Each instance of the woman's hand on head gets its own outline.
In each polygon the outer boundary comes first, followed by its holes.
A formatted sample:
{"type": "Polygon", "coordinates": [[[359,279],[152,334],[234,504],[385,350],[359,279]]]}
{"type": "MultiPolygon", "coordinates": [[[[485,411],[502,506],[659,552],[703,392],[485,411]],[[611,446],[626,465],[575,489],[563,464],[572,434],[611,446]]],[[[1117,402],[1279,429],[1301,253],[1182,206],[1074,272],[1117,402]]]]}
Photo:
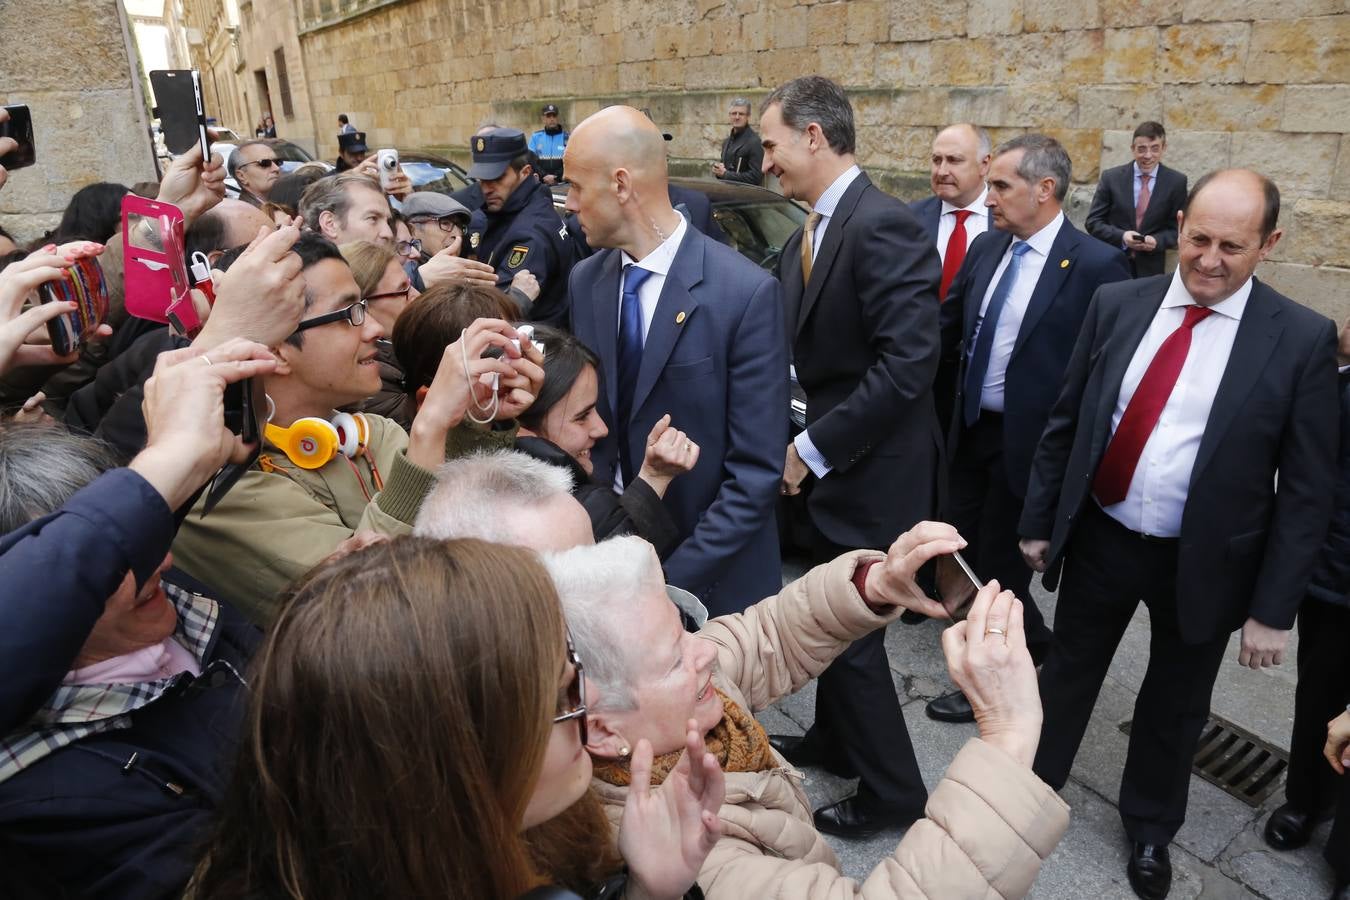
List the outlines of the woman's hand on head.
{"type": "Polygon", "coordinates": [[[631,766],[631,780],[618,837],[619,849],[629,869],[630,880],[626,897],[630,900],[679,900],[696,881],[700,869],[722,832],[718,812],[725,798],[725,777],[714,756],[707,751],[695,720],[687,722],[686,745],[680,760],[662,784],[654,789],[649,785],[654,752],[646,739],[639,740],[634,748],[631,766]]]}

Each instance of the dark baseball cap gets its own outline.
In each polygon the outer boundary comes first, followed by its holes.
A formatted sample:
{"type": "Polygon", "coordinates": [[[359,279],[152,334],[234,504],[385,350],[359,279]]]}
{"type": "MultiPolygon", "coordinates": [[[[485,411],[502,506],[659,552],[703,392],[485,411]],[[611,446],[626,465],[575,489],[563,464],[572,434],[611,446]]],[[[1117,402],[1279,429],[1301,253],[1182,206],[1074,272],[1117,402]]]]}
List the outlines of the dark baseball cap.
{"type": "Polygon", "coordinates": [[[549,103],[544,106],[541,113],[545,115],[550,114],[559,114],[559,109],[555,104],[549,103]]]}
{"type": "Polygon", "coordinates": [[[339,151],[348,151],[358,153],[364,153],[368,151],[368,147],[366,143],[366,134],[363,132],[351,132],[338,135],[339,151]]]}
{"type": "Polygon", "coordinates": [[[506,128],[497,128],[484,134],[471,138],[470,144],[472,164],[467,174],[472,178],[491,181],[500,178],[506,170],[511,160],[527,152],[527,145],[524,133],[518,129],[506,128]]]}

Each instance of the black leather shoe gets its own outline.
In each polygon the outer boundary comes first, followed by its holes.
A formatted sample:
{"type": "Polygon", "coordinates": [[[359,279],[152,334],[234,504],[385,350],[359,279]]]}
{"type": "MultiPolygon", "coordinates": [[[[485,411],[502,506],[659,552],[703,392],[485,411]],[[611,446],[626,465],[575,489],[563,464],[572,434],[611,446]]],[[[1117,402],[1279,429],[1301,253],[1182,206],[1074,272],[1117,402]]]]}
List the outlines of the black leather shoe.
{"type": "Polygon", "coordinates": [[[1295,850],[1304,846],[1309,842],[1313,831],[1321,819],[1319,816],[1305,812],[1287,803],[1274,810],[1264,827],[1264,839],[1268,846],[1279,851],[1295,850]]]}
{"type": "Polygon", "coordinates": [[[926,714],[931,718],[938,721],[958,723],[974,722],[975,718],[972,707],[967,699],[961,691],[957,690],[941,696],[929,702],[925,708],[926,714]]]}
{"type": "Polygon", "coordinates": [[[792,765],[798,767],[820,767],[841,778],[856,777],[856,774],[847,772],[837,763],[828,759],[819,751],[817,742],[808,743],[803,736],[797,736],[777,734],[769,734],[769,741],[772,747],[792,765]]]}
{"type": "Polygon", "coordinates": [[[1127,869],[1128,880],[1136,895],[1144,900],[1162,900],[1168,896],[1172,879],[1172,870],[1169,852],[1167,846],[1141,843],[1133,843],[1127,869]]]}
{"type": "Polygon", "coordinates": [[[861,838],[870,836],[888,828],[906,828],[923,815],[923,811],[910,811],[875,808],[860,799],[856,795],[844,799],[815,811],[813,818],[816,828],[822,832],[846,838],[861,838]]]}
{"type": "Polygon", "coordinates": [[[910,625],[921,624],[929,621],[929,617],[916,611],[907,609],[900,616],[899,621],[905,624],[910,625]]]}

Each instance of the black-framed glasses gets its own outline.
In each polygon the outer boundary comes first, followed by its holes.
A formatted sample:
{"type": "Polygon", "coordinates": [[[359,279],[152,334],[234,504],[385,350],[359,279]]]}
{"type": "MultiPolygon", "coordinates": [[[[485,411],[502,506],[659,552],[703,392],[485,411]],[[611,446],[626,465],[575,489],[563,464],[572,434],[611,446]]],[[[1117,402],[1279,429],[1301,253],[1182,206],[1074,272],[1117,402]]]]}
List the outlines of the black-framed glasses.
{"type": "Polygon", "coordinates": [[[250,161],[239,165],[237,168],[241,169],[251,165],[256,165],[265,169],[275,166],[281,167],[281,160],[277,158],[265,158],[258,160],[250,161]]]}
{"type": "Polygon", "coordinates": [[[449,233],[456,228],[462,228],[461,221],[456,217],[452,215],[448,215],[437,218],[429,217],[419,217],[407,219],[410,224],[426,224],[434,221],[444,233],[449,233]]]}
{"type": "Polygon", "coordinates": [[[395,247],[397,254],[401,256],[410,256],[421,253],[423,245],[421,239],[413,239],[396,242],[395,247]]]}
{"type": "Polygon", "coordinates": [[[388,299],[399,299],[406,302],[411,291],[411,285],[409,284],[398,290],[374,294],[367,296],[362,300],[368,304],[379,300],[388,299]]]}
{"type": "Polygon", "coordinates": [[[344,308],[301,321],[296,327],[295,333],[323,325],[344,320],[353,326],[360,326],[365,322],[368,305],[367,299],[363,299],[344,308]]]}
{"type": "Polygon", "coordinates": [[[575,718],[578,722],[581,743],[584,748],[588,744],[587,712],[586,695],[584,683],[584,668],[581,660],[575,649],[573,641],[569,632],[566,636],[568,659],[574,670],[574,677],[567,689],[567,700],[571,708],[553,718],[555,725],[575,718]]]}

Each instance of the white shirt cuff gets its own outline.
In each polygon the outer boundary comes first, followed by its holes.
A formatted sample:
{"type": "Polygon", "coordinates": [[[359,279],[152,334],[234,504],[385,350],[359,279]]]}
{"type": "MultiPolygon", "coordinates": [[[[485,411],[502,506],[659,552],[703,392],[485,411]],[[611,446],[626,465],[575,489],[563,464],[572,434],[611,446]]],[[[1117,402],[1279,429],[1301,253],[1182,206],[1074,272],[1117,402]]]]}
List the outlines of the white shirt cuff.
{"type": "Polygon", "coordinates": [[[810,470],[818,479],[823,478],[831,472],[832,468],[810,439],[808,431],[802,431],[793,440],[800,457],[810,470]]]}

